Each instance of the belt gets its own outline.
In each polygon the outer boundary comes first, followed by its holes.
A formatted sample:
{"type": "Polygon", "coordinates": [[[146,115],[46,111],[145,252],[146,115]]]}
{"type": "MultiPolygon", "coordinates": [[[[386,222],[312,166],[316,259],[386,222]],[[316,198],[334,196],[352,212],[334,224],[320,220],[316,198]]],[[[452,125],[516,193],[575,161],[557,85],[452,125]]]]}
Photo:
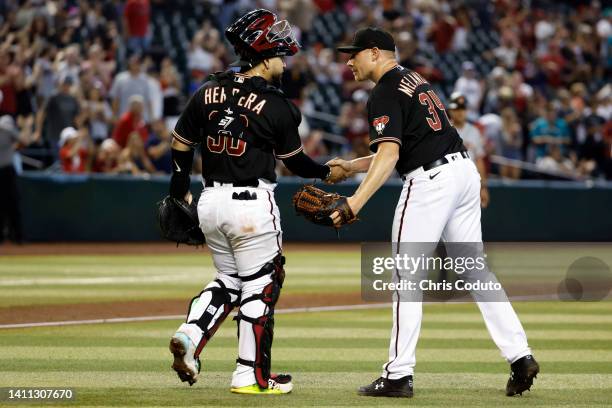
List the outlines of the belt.
{"type": "Polygon", "coordinates": [[[402,180],[406,180],[406,175],[420,169],[423,171],[428,171],[435,168],[449,163],[451,161],[446,157],[450,156],[452,161],[456,160],[458,158],[457,154],[461,156],[461,158],[466,159],[470,157],[467,151],[459,151],[461,152],[452,153],[441,158],[426,164],[420,167],[415,168],[409,171],[405,174],[401,176],[402,180]]]}
{"type": "Polygon", "coordinates": [[[235,182],[222,182],[206,179],[205,182],[205,187],[209,187],[222,186],[220,185],[227,186],[231,185],[234,187],[259,187],[259,179],[252,179],[235,182]]]}

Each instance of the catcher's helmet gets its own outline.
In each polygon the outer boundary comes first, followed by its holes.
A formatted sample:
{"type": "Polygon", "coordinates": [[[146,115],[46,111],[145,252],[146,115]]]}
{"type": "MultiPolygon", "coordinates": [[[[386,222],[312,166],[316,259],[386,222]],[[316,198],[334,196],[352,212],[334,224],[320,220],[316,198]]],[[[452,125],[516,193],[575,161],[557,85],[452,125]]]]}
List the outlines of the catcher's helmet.
{"type": "Polygon", "coordinates": [[[252,66],[265,59],[269,58],[294,55],[299,50],[299,45],[293,34],[291,26],[286,20],[277,21],[277,16],[273,13],[264,9],[257,9],[246,14],[232,24],[226,29],[225,34],[228,40],[234,47],[236,52],[240,57],[240,61],[231,65],[238,66],[252,66]]]}

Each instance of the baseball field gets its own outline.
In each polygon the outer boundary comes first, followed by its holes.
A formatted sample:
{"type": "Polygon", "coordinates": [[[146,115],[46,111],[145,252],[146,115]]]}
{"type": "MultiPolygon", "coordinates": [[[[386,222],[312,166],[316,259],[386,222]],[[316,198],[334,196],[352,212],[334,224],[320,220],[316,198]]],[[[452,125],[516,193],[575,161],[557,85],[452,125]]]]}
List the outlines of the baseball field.
{"type": "MultiPolygon", "coordinates": [[[[415,397],[411,400],[377,399],[357,396],[355,388],[375,380],[386,357],[392,318],[389,305],[365,304],[360,299],[360,255],[358,246],[286,246],[287,276],[277,311],[273,352],[273,371],[292,373],[295,387],[291,394],[280,396],[238,396],[228,391],[237,351],[236,324],[228,319],[203,352],[201,380],[192,387],[180,382],[171,368],[168,340],[180,322],[188,301],[215,274],[207,251],[156,245],[152,246],[83,246],[56,246],[13,249],[12,254],[0,256],[0,387],[37,387],[72,388],[76,399],[52,405],[75,406],[253,406],[260,403],[269,406],[443,406],[490,407],[494,406],[589,407],[612,406],[612,302],[566,302],[550,300],[518,301],[514,303],[542,370],[532,390],[521,397],[505,398],[504,390],[509,368],[490,339],[475,304],[426,304],[417,354],[418,361],[415,379],[415,397]]],[[[510,245],[492,249],[500,257],[510,259],[523,258],[527,252],[537,257],[533,246],[510,245]]],[[[566,269],[572,259],[563,243],[558,245],[556,263],[546,265],[551,270],[566,269]]],[[[612,246],[581,247],[581,252],[609,261],[612,246]]],[[[3,402],[2,406],[40,406],[40,401],[3,402]]],[[[516,276],[530,277],[516,269],[516,276]]]]}

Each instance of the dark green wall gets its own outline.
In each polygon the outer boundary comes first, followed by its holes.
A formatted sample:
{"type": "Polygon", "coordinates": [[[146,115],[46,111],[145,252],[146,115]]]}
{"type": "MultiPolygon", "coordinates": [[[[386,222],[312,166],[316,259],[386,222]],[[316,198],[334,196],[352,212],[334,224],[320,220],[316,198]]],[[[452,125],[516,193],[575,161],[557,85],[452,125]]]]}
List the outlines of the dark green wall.
{"type": "MultiPolygon", "coordinates": [[[[148,179],[135,179],[131,177],[95,175],[90,176],[50,175],[31,173],[20,176],[21,205],[25,238],[30,241],[143,241],[159,239],[155,217],[155,203],[165,195],[169,181],[168,177],[152,177],[148,179]]],[[[483,212],[483,233],[486,241],[612,241],[612,183],[588,187],[583,183],[531,181],[507,185],[493,183],[490,188],[491,206],[483,212]]],[[[381,188],[360,214],[360,221],[340,230],[341,241],[385,241],[390,239],[391,222],[402,183],[398,181],[389,183],[381,188]]],[[[291,205],[291,196],[301,184],[301,180],[283,179],[276,191],[276,199],[280,208],[285,241],[337,241],[334,229],[316,226],[295,215],[291,205]]],[[[344,194],[351,194],[358,184],[347,183],[334,187],[323,187],[344,194]]],[[[201,190],[201,183],[194,181],[191,190],[197,196],[201,190]]]]}

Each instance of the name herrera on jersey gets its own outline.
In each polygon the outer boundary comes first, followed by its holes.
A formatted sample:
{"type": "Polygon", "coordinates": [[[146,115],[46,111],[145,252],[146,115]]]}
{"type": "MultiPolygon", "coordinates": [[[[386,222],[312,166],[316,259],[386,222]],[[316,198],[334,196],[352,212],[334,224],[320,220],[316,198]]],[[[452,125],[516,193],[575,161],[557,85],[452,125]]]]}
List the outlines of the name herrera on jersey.
{"type": "MultiPolygon", "coordinates": [[[[266,99],[258,99],[259,95],[251,93],[249,95],[240,97],[237,102],[238,106],[243,107],[252,111],[259,115],[261,111],[266,103],[266,99]]],[[[204,92],[204,104],[220,104],[226,101],[226,93],[223,87],[218,86],[206,89],[204,92]]],[[[235,94],[241,91],[237,88],[233,88],[232,93],[235,94]]]]}

